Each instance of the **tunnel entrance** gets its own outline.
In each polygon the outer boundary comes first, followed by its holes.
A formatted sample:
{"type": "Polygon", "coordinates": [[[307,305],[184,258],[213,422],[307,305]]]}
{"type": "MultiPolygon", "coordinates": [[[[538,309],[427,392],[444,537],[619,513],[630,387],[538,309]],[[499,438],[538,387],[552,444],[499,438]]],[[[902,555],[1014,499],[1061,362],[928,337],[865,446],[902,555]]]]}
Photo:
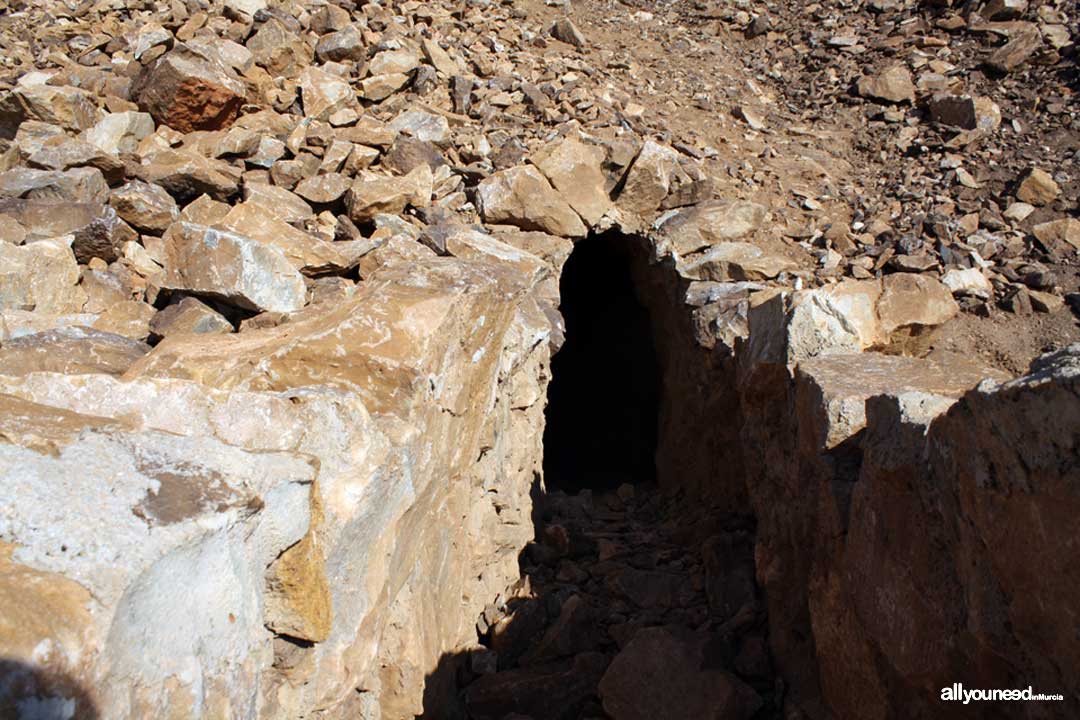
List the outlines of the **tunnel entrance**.
{"type": "Polygon", "coordinates": [[[631,270],[632,238],[608,232],[578,242],[565,265],[560,283],[561,309],[566,325],[566,341],[552,360],[552,380],[549,386],[544,439],[544,470],[548,489],[574,493],[582,489],[612,489],[624,483],[655,482],[656,474],[657,423],[659,402],[658,368],[648,312],[637,294],[631,270]]]}

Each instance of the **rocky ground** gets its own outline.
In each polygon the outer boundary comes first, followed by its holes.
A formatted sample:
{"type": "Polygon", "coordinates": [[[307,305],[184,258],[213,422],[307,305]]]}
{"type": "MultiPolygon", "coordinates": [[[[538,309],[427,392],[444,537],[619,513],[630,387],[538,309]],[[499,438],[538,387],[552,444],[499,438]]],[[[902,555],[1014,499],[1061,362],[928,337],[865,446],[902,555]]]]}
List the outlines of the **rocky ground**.
{"type": "MultiPolygon", "coordinates": [[[[118,14],[99,6],[18,5],[3,20],[7,95],[4,194],[9,244],[80,230],[72,249],[85,277],[59,308],[67,314],[94,313],[96,328],[151,341],[197,320],[221,331],[248,318],[235,314],[299,310],[300,276],[323,297],[348,290],[343,282],[379,237],[359,229],[425,193],[430,166],[437,211],[470,211],[475,182],[522,159],[553,133],[586,128],[614,171],[636,151],[634,138],[650,135],[671,143],[699,175],[679,197],[684,203],[712,196],[752,198],[769,209],[775,249],[794,264],[751,277],[812,285],[893,272],[919,272],[943,277],[967,314],[986,320],[964,322],[941,343],[945,350],[975,354],[1016,373],[1038,352],[1077,338],[1076,320],[1064,308],[1080,282],[1075,265],[1078,144],[1074,31],[1078,22],[1068,5],[1003,3],[953,8],[908,2],[830,4],[589,2],[465,4],[444,52],[428,39],[413,48],[393,38],[410,36],[388,7],[371,6],[362,30],[342,12],[325,9],[301,16],[248,15],[240,5],[218,17],[176,4],[162,15],[128,5],[118,14]],[[170,268],[162,235],[176,218],[251,232],[258,204],[290,208],[278,218],[260,220],[294,267],[287,300],[231,302],[224,324],[194,299],[148,324],[173,294],[207,285],[197,270],[170,268]],[[354,179],[374,170],[398,172],[401,181],[371,178],[366,186],[376,195],[358,201],[354,179]],[[273,226],[274,219],[299,225],[326,244],[297,249],[305,240],[273,226]],[[48,197],[81,203],[62,218],[32,207],[48,197]],[[247,202],[230,216],[218,202],[239,195],[247,202]],[[343,91],[355,77],[365,115],[343,91]]],[[[506,222],[510,215],[496,210],[481,214],[490,222],[506,222]]],[[[420,204],[420,222],[440,220],[420,204]]],[[[576,233],[555,220],[544,229],[576,233]]],[[[594,182],[609,190],[618,173],[594,182]]]]}
{"type": "Polygon", "coordinates": [[[1068,523],[1029,521],[1073,512],[1070,454],[1075,448],[1076,348],[1047,357],[1013,385],[976,384],[1026,373],[1032,358],[1080,339],[1080,166],[1074,2],[649,2],[210,0],[3,3],[0,24],[0,609],[0,639],[23,668],[0,677],[0,715],[26,701],[112,717],[410,717],[450,707],[428,696],[436,664],[454,657],[449,697],[474,718],[533,717],[889,717],[905,706],[934,717],[932,684],[977,668],[1018,684],[1026,667],[1075,694],[1075,648],[1045,626],[1069,616],[1076,575],[1036,579],[1009,549],[1018,532],[1053,560],[1068,548],[1068,523]],[[665,387],[657,462],[660,485],[545,498],[534,529],[529,498],[541,487],[543,408],[552,355],[564,342],[558,277],[577,240],[606,231],[640,244],[652,265],[634,278],[649,304],[665,387]],[[892,536],[914,526],[910,558],[892,536]],[[907,608],[918,606],[920,625],[909,634],[907,608]]]}
{"type": "Polygon", "coordinates": [[[746,519],[731,518],[727,529],[716,534],[716,524],[699,515],[695,523],[678,498],[661,494],[655,486],[641,484],[599,494],[585,489],[574,496],[555,491],[544,498],[539,542],[530,545],[522,559],[523,581],[521,596],[486,608],[476,628],[484,646],[474,651],[459,679],[468,716],[482,720],[514,717],[600,718],[610,716],[633,718],[678,717],[780,717],[781,702],[767,649],[765,616],[758,600],[753,565],[753,533],[746,519]]]}
{"type": "Polygon", "coordinates": [[[808,3],[587,1],[571,6],[608,71],[645,111],[641,121],[654,132],[680,138],[715,157],[714,171],[739,192],[768,200],[789,244],[798,244],[816,259],[815,280],[896,271],[947,273],[975,268],[991,283],[987,288],[971,273],[954,272],[950,283],[966,314],[939,338],[941,351],[976,355],[991,365],[1019,374],[1037,354],[1078,339],[1075,312],[1058,312],[1080,287],[1075,255],[1075,222],[1080,194],[1080,123],[1076,94],[1080,87],[1076,56],[1077,15],[1069,3],[936,3],[902,2],[808,3]],[[1028,175],[1049,181],[1039,198],[1028,175]]]}

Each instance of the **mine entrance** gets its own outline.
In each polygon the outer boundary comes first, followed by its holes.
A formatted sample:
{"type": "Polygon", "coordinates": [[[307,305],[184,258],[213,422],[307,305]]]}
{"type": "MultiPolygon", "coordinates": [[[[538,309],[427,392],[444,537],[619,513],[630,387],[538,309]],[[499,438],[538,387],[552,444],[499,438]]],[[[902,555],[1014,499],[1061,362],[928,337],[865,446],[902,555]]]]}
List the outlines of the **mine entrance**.
{"type": "Polygon", "coordinates": [[[581,489],[612,489],[624,483],[654,482],[659,384],[656,354],[652,339],[648,312],[638,297],[631,271],[632,238],[615,233],[593,235],[577,243],[564,268],[560,286],[562,312],[566,325],[566,341],[553,359],[544,438],[544,466],[547,488],[573,493],[581,489]]]}

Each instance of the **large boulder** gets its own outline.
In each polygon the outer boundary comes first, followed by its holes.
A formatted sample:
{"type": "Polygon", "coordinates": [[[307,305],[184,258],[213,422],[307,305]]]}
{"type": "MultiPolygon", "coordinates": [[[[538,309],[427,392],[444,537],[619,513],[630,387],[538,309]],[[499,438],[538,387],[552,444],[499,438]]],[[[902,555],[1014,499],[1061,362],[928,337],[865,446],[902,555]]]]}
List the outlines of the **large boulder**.
{"type": "Polygon", "coordinates": [[[111,191],[109,203],[119,216],[135,228],[142,231],[152,233],[163,233],[179,216],[179,210],[175,201],[164,189],[157,185],[140,181],[133,181],[111,191]]]}
{"type": "Polygon", "coordinates": [[[532,157],[532,161],[573,209],[591,227],[596,225],[614,206],[605,189],[605,178],[602,167],[605,154],[602,148],[587,145],[576,138],[568,137],[547,147],[532,157]]]}
{"type": "Polygon", "coordinates": [[[145,68],[134,83],[131,93],[143,110],[147,112],[158,122],[181,132],[190,132],[196,130],[215,130],[227,127],[234,121],[247,92],[244,83],[225,65],[213,56],[179,43],[170,51],[145,68]]]}
{"type": "Polygon", "coordinates": [[[173,225],[165,237],[165,287],[220,298],[247,310],[285,312],[297,311],[305,304],[306,292],[303,278],[286,256],[277,248],[241,234],[181,221],[173,225]]]}
{"type": "MultiPolygon", "coordinates": [[[[530,283],[512,264],[488,266],[476,261],[436,259],[418,266],[389,268],[336,309],[283,326],[226,337],[222,348],[199,347],[210,338],[168,338],[121,381],[102,375],[33,374],[0,378],[0,393],[16,402],[18,426],[1,428],[0,437],[40,448],[59,460],[18,461],[33,470],[38,462],[87,462],[82,442],[111,455],[93,471],[112,474],[116,497],[93,512],[122,515],[151,530],[146,549],[127,550],[127,522],[100,534],[95,516],[77,515],[108,559],[117,547],[130,554],[111,574],[78,565],[53,566],[40,561],[48,544],[18,528],[67,526],[19,512],[0,514],[0,528],[23,548],[15,553],[21,575],[54,572],[54,583],[86,586],[105,610],[79,627],[78,647],[83,648],[76,666],[60,653],[47,659],[89,688],[98,708],[131,708],[132,717],[157,715],[186,697],[209,707],[253,707],[252,716],[297,715],[318,703],[345,709],[356,687],[378,687],[384,716],[419,713],[425,673],[446,653],[475,636],[471,618],[516,575],[518,553],[530,536],[528,496],[541,459],[542,390],[523,391],[542,382],[542,370],[549,361],[546,321],[526,311],[530,283]],[[189,560],[214,570],[168,601],[159,596],[189,560]],[[106,576],[118,591],[131,586],[125,569],[145,560],[149,565],[134,591],[99,593],[106,576]],[[202,675],[176,677],[176,663],[197,663],[228,682],[198,683],[202,675]],[[230,637],[226,655],[195,651],[207,632],[230,637]],[[223,606],[237,572],[248,579],[243,599],[223,606]],[[157,559],[159,534],[170,533],[184,546],[157,559]],[[210,552],[233,551],[228,569],[212,564],[210,552]],[[126,511],[130,471],[138,489],[126,511]],[[142,477],[160,468],[160,488],[142,477]],[[288,534],[263,543],[272,527],[288,534]],[[307,468],[295,481],[285,476],[295,467],[307,468]],[[135,672],[128,666],[137,656],[144,662],[135,672]],[[164,375],[199,376],[203,383],[164,375]],[[50,422],[66,432],[44,431],[50,422]]],[[[83,622],[64,605],[49,622],[23,625],[17,647],[30,652],[65,622],[83,622]]],[[[95,492],[97,475],[50,468],[72,486],[72,498],[95,492]]],[[[0,570],[0,592],[22,599],[48,584],[8,585],[0,570]]],[[[595,655],[589,666],[594,688],[604,661],[595,655]]]]}
{"type": "Polygon", "coordinates": [[[672,180],[678,166],[678,154],[674,149],[648,139],[644,144],[627,173],[616,199],[616,204],[620,210],[632,216],[649,216],[659,209],[671,188],[672,180]]]}
{"type": "Polygon", "coordinates": [[[678,631],[662,627],[640,629],[612,662],[600,682],[599,690],[605,712],[615,720],[647,720],[660,717],[705,718],[712,720],[748,720],[763,704],[755,691],[736,677],[721,669],[708,667],[704,655],[708,638],[699,634],[693,638],[679,637],[678,631]]]}
{"type": "Polygon", "coordinates": [[[125,243],[137,239],[137,234],[125,224],[112,207],[96,203],[79,203],[54,200],[14,200],[0,200],[0,212],[16,220],[27,232],[25,241],[30,242],[67,235],[73,236],[71,246],[78,261],[83,264],[96,257],[110,263],[118,258],[125,243]]]}
{"type": "Polygon", "coordinates": [[[96,168],[82,167],[66,170],[44,170],[19,167],[0,173],[0,197],[45,200],[79,203],[103,203],[107,201],[109,190],[108,185],[101,171],[96,168]]]}
{"type": "Polygon", "coordinates": [[[273,589],[266,579],[282,555],[305,537],[314,521],[311,495],[318,472],[310,457],[290,452],[249,452],[209,437],[186,437],[47,406],[10,395],[0,396],[0,473],[5,477],[0,525],[0,594],[6,601],[0,636],[4,638],[5,663],[49,669],[28,686],[5,687],[0,709],[50,706],[67,707],[67,716],[89,716],[105,708],[120,708],[131,717],[156,716],[198,702],[222,708],[253,705],[258,699],[257,677],[272,666],[273,589]],[[50,676],[70,679],[85,690],[72,698],[48,683],[50,676]]]}
{"type": "Polygon", "coordinates": [[[122,374],[138,359],[151,350],[146,344],[120,335],[84,327],[67,327],[40,333],[25,335],[5,341],[0,347],[0,375],[24,375],[32,372],[45,371],[76,374],[87,373],[122,374]]]}
{"type": "Polygon", "coordinates": [[[534,166],[521,166],[498,172],[481,182],[477,190],[478,207],[486,223],[515,225],[525,230],[535,230],[566,237],[584,237],[589,230],[574,210],[534,166]]]}
{"type": "Polygon", "coordinates": [[[82,310],[86,300],[86,294],[77,284],[79,280],[79,268],[71,248],[73,237],[69,235],[64,237],[34,242],[24,246],[15,246],[0,242],[0,310],[27,310],[45,314],[59,314],[76,313],[82,310]]]}

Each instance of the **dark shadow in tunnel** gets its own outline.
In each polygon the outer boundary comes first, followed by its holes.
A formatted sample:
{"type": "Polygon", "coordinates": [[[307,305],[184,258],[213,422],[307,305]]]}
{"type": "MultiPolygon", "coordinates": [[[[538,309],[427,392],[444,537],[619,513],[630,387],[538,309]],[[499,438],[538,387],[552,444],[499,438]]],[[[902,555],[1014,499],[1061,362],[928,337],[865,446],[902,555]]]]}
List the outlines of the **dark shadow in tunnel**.
{"type": "Polygon", "coordinates": [[[62,672],[28,664],[19,660],[0,656],[0,720],[98,720],[101,716],[88,691],[79,682],[62,672]]]}
{"type": "Polygon", "coordinates": [[[658,367],[647,310],[637,295],[631,271],[629,238],[615,233],[591,236],[577,243],[564,268],[560,284],[561,310],[566,322],[566,342],[552,359],[552,380],[549,386],[544,439],[544,470],[548,489],[574,493],[581,489],[612,489],[624,483],[656,482],[657,421],[659,402],[658,367]]]}

